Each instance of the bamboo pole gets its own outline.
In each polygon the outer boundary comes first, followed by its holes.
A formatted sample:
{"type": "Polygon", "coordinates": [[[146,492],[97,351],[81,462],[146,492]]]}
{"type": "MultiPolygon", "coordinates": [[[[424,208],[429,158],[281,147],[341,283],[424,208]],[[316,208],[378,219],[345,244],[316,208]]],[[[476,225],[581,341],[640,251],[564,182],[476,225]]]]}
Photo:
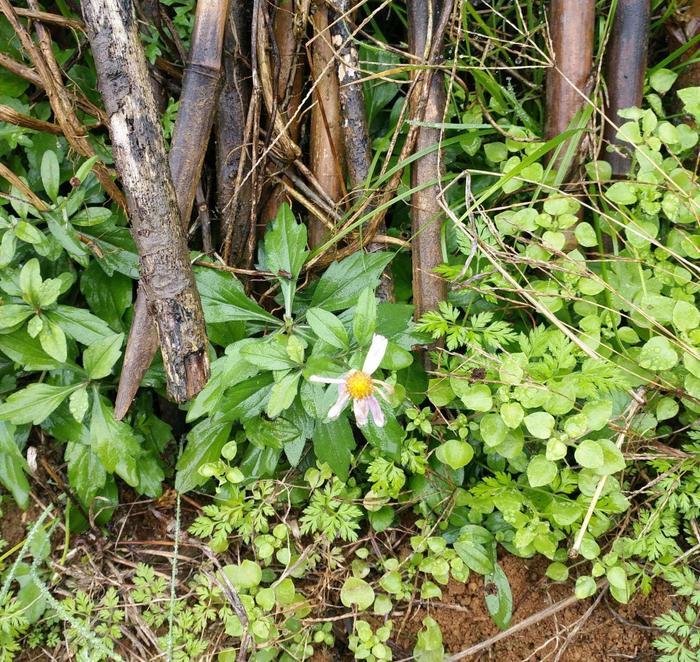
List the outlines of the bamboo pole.
{"type": "Polygon", "coordinates": [[[155,318],[162,351],[169,395],[179,403],[192,397],[205,385],[209,375],[206,332],[201,304],[195,284],[175,190],[167,168],[167,161],[160,122],[150,85],[145,57],[138,35],[138,26],[130,0],[83,0],[82,9],[96,67],[99,88],[107,110],[114,158],[126,192],[129,215],[140,258],[141,284],[149,311],[155,318]]]}
{"type": "Polygon", "coordinates": [[[217,206],[219,211],[224,239],[224,259],[228,264],[240,267],[245,266],[249,234],[254,231],[254,222],[252,218],[252,205],[253,181],[249,174],[253,156],[246,130],[247,117],[251,101],[251,36],[250,32],[251,20],[249,8],[245,3],[233,2],[230,7],[225,35],[223,60],[224,78],[218,105],[215,127],[216,139],[217,206]]]}
{"type": "Polygon", "coordinates": [[[626,121],[617,114],[621,109],[641,105],[644,79],[647,63],[647,52],[650,11],[650,0],[618,0],[612,31],[606,54],[606,81],[608,93],[608,102],[606,110],[607,120],[604,134],[605,140],[614,148],[606,156],[614,176],[623,176],[628,173],[631,162],[628,145],[616,137],[617,128],[626,121]]]}
{"type": "MultiPolygon", "coordinates": [[[[417,318],[427,311],[436,309],[439,302],[445,300],[447,293],[446,282],[434,273],[434,269],[443,262],[441,247],[441,228],[444,215],[439,203],[440,180],[444,169],[439,150],[434,150],[414,162],[412,168],[412,187],[422,186],[432,181],[436,182],[415,192],[411,198],[413,293],[415,312],[417,318]]],[[[441,14],[442,0],[407,0],[410,51],[418,58],[425,61],[434,46],[433,42],[436,37],[442,39],[436,31],[435,19],[441,14]]],[[[423,119],[427,123],[442,123],[446,104],[444,77],[441,72],[435,70],[430,81],[423,119]]],[[[415,152],[430,148],[440,140],[440,130],[423,126],[418,131],[415,152]]],[[[411,101],[417,105],[422,101],[414,96],[411,101]]]]}
{"type": "MultiPolygon", "coordinates": [[[[371,160],[371,146],[366,114],[365,99],[360,68],[358,45],[351,34],[348,15],[351,11],[350,0],[339,0],[336,4],[338,12],[331,12],[332,25],[331,30],[333,47],[336,51],[335,58],[339,86],[340,118],[349,183],[352,190],[351,198],[358,199],[369,193],[367,189],[371,160]]],[[[378,295],[381,301],[390,301],[394,299],[393,284],[388,270],[383,273],[378,290],[378,295]]],[[[374,252],[384,249],[384,245],[372,241],[367,247],[367,251],[374,252]]],[[[386,234],[386,226],[383,218],[377,227],[377,234],[382,235],[386,234]]]]}
{"type": "MultiPolygon", "coordinates": [[[[550,139],[564,132],[570,126],[576,115],[586,105],[585,97],[590,91],[590,83],[593,61],[593,50],[595,19],[595,0],[552,0],[549,11],[549,24],[554,64],[548,69],[546,85],[546,110],[545,139],[550,139]]],[[[563,162],[567,143],[563,143],[554,159],[554,165],[557,169],[563,162]]]]}
{"type": "MultiPolygon", "coordinates": [[[[312,47],[312,82],[314,86],[314,103],[311,113],[310,168],[319,183],[329,198],[336,203],[343,197],[344,189],[342,169],[344,158],[340,120],[340,109],[338,83],[336,68],[332,65],[334,54],[331,45],[331,36],[328,27],[328,10],[322,6],[318,6],[312,20],[315,38],[312,47]]],[[[323,225],[313,217],[309,222],[309,242],[312,248],[322,244],[327,233],[323,225]]]]}
{"type": "MultiPolygon", "coordinates": [[[[218,92],[224,27],[228,6],[227,0],[199,0],[196,9],[190,56],[183,79],[182,94],[169,157],[170,173],[175,190],[179,213],[180,229],[185,236],[211,130],[218,92]]],[[[131,327],[124,356],[124,361],[115,406],[115,415],[119,420],[126,414],[144,376],[157,352],[158,338],[149,309],[144,300],[144,292],[139,288],[131,327]]],[[[205,378],[200,388],[207,382],[205,378]]]]}

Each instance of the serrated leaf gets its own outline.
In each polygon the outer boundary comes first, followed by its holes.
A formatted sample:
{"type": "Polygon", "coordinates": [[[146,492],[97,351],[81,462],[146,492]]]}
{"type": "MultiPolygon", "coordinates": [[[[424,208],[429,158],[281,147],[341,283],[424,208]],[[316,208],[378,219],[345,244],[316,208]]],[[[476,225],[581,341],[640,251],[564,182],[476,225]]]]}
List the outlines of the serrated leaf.
{"type": "Polygon", "coordinates": [[[11,394],[0,407],[0,420],[5,420],[17,425],[28,423],[39,424],[45,420],[71,393],[80,387],[80,385],[58,386],[41,383],[32,383],[24,389],[11,394]]]}

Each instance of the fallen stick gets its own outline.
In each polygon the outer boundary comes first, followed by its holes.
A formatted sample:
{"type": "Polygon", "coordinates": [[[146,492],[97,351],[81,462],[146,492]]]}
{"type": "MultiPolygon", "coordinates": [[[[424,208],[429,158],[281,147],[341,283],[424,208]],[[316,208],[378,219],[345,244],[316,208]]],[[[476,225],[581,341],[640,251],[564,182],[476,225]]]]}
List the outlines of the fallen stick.
{"type": "MultiPolygon", "coordinates": [[[[177,201],[179,224],[182,235],[186,237],[186,232],[211,130],[219,85],[223,32],[228,5],[228,0],[199,0],[196,10],[190,58],[185,71],[179,109],[169,156],[170,171],[177,201]]],[[[143,288],[139,287],[115,403],[115,415],[118,420],[125,416],[158,349],[158,337],[143,288]]],[[[208,378],[208,367],[201,365],[200,383],[193,383],[190,396],[172,394],[176,402],[184,402],[202,389],[208,378]]]]}
{"type": "Polygon", "coordinates": [[[156,321],[166,374],[168,393],[178,403],[194,396],[205,385],[209,375],[207,340],[201,303],[195,284],[176,196],[168,168],[161,126],[149,82],[147,65],[138,34],[138,26],[130,0],[84,0],[81,5],[95,64],[99,88],[107,110],[114,158],[126,192],[129,215],[140,258],[141,284],[146,296],[148,310],[156,321]]]}

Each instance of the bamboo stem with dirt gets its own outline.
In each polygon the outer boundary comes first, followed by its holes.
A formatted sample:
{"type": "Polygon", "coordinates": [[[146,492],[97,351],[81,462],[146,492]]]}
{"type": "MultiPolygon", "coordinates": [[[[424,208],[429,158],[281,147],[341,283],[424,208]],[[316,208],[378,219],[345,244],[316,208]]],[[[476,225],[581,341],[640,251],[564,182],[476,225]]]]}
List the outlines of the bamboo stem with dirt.
{"type": "MultiPolygon", "coordinates": [[[[549,24],[552,48],[553,64],[547,71],[546,89],[546,109],[545,138],[549,140],[569,129],[577,114],[586,106],[586,97],[590,92],[593,61],[593,51],[595,20],[595,0],[552,0],[549,11],[549,24]]],[[[559,147],[553,159],[553,164],[556,169],[563,165],[566,171],[562,173],[563,178],[571,168],[572,163],[564,163],[568,141],[559,147]]],[[[574,137],[571,141],[579,141],[580,137],[574,137]]]]}
{"type": "MultiPolygon", "coordinates": [[[[414,311],[417,318],[427,311],[436,309],[439,303],[445,300],[447,293],[446,282],[434,273],[434,269],[443,262],[441,243],[441,231],[444,214],[439,203],[440,182],[444,169],[439,148],[416,160],[412,166],[412,187],[422,187],[412,195],[411,202],[413,287],[414,311]]],[[[442,0],[407,0],[410,51],[422,61],[426,61],[436,39],[442,39],[442,35],[436,32],[436,23],[443,4],[442,0]]],[[[441,123],[445,112],[446,98],[443,73],[435,71],[431,77],[422,120],[427,123],[441,123]]],[[[421,126],[418,130],[415,148],[417,152],[430,148],[439,142],[441,133],[439,129],[421,126]]],[[[413,95],[411,102],[417,106],[421,101],[413,95]]]]}
{"type": "Polygon", "coordinates": [[[606,54],[606,80],[608,99],[606,109],[605,140],[613,148],[606,156],[606,160],[611,164],[613,176],[623,176],[627,174],[631,165],[630,146],[616,137],[617,130],[626,120],[618,115],[620,110],[634,106],[640,107],[642,100],[644,79],[647,66],[647,53],[650,10],[650,0],[618,0],[616,13],[606,54]]]}
{"type": "Polygon", "coordinates": [[[251,55],[250,12],[244,3],[232,2],[225,32],[223,61],[224,79],[219,99],[215,126],[216,146],[217,207],[220,214],[221,226],[224,237],[224,259],[229,265],[244,266],[247,262],[246,256],[250,233],[255,231],[252,210],[253,181],[249,174],[253,156],[250,149],[246,128],[249,109],[252,97],[251,84],[251,55]]]}
{"type": "MultiPolygon", "coordinates": [[[[344,154],[341,127],[338,78],[333,63],[334,53],[331,44],[328,10],[323,6],[318,6],[312,18],[314,29],[314,40],[312,46],[312,83],[314,87],[314,104],[311,111],[310,168],[316,178],[329,198],[337,203],[344,197],[344,187],[342,165],[344,161],[344,154]]],[[[309,222],[309,243],[313,248],[323,244],[327,231],[317,219],[311,218],[309,222]]]]}
{"type": "MultiPolygon", "coordinates": [[[[197,4],[190,56],[184,73],[181,99],[169,156],[170,172],[178,206],[181,233],[185,237],[210,135],[219,89],[223,35],[228,6],[228,0],[200,0],[197,4]]],[[[158,337],[148,306],[144,300],[145,294],[140,286],[138,292],[115,404],[115,415],[119,420],[126,414],[158,349],[158,337]]],[[[206,383],[206,377],[200,387],[206,383]]]]}
{"type": "Polygon", "coordinates": [[[114,158],[125,189],[130,220],[140,259],[141,286],[145,295],[141,310],[147,310],[156,322],[170,397],[177,402],[187,401],[202,389],[209,377],[208,346],[201,302],[196,288],[182,225],[182,215],[168,167],[161,126],[150,85],[147,67],[132,3],[127,0],[83,0],[82,10],[95,63],[99,88],[107,110],[114,158]]]}

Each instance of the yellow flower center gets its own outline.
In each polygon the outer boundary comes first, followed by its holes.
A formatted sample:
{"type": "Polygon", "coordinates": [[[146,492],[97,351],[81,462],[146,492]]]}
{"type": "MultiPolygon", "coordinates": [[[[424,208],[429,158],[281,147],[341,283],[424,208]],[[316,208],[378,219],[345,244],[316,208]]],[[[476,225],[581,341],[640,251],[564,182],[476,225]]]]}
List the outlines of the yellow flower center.
{"type": "Polygon", "coordinates": [[[348,376],[346,380],[345,385],[348,393],[352,399],[362,399],[368,397],[373,393],[374,387],[372,383],[372,379],[370,375],[361,371],[355,371],[348,376]]]}

